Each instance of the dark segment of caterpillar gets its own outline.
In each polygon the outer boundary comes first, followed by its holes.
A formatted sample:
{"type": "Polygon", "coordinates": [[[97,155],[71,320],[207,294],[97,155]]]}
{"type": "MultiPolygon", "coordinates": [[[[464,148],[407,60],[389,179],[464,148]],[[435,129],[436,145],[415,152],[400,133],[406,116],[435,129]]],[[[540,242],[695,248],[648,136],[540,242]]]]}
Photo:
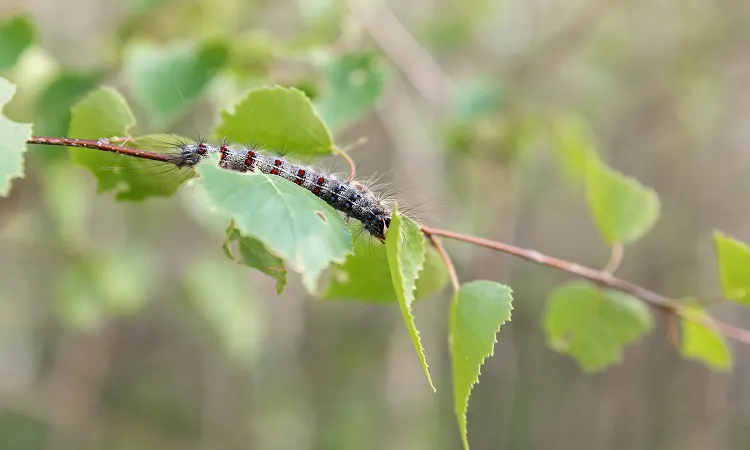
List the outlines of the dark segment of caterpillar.
{"type": "Polygon", "coordinates": [[[381,241],[385,240],[385,231],[390,224],[393,208],[364,186],[355,182],[343,181],[330,174],[324,173],[304,165],[294,163],[283,157],[264,153],[257,148],[238,147],[225,145],[215,146],[202,142],[188,144],[183,144],[176,147],[178,153],[170,157],[170,162],[179,167],[193,167],[211,154],[216,153],[220,154],[219,167],[238,172],[259,171],[266,174],[279,176],[304,188],[320,198],[335,209],[361,222],[367,232],[381,241]]]}

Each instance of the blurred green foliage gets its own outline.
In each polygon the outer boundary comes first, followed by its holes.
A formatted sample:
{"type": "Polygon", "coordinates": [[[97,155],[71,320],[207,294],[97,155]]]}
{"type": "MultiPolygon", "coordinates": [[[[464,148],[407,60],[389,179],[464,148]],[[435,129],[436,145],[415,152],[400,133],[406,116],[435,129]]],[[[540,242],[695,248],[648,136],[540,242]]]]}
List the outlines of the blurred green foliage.
{"type": "MultiPolygon", "coordinates": [[[[642,182],[631,176],[627,158],[607,147],[650,137],[649,123],[624,123],[645,102],[680,132],[661,138],[679,147],[714,145],[713,131],[727,118],[725,83],[707,61],[716,55],[699,49],[688,59],[680,46],[694,38],[710,49],[718,46],[723,29],[731,27],[740,43],[743,30],[710,6],[686,5],[640,39],[633,37],[629,15],[619,13],[589,38],[576,34],[596,28],[585,20],[603,14],[594,5],[577,26],[540,38],[565,15],[552,6],[538,19],[551,26],[514,28],[499,18],[515,12],[488,0],[436,3],[431,12],[405,25],[459,81],[445,96],[448,110],[418,103],[432,147],[417,148],[418,123],[388,124],[388,117],[409,106],[402,76],[414,67],[394,67],[389,46],[342,0],[321,0],[286,3],[228,0],[139,0],[126,3],[99,35],[104,50],[82,66],[68,63],[79,50],[53,52],[44,27],[27,14],[6,14],[0,21],[0,193],[0,243],[4,253],[0,295],[28,334],[0,345],[0,408],[6,408],[5,384],[18,392],[11,375],[25,366],[4,355],[32,355],[27,383],[33,401],[0,411],[1,448],[188,448],[198,441],[207,448],[303,448],[446,448],[468,447],[467,417],[479,448],[534,448],[535,429],[559,407],[555,398],[536,400],[542,365],[562,384],[574,376],[541,345],[573,357],[583,371],[602,371],[622,361],[624,353],[660,330],[642,301],[580,281],[555,288],[543,307],[533,301],[511,307],[511,289],[493,281],[470,281],[485,272],[505,281],[501,262],[451,249],[464,282],[443,309],[449,276],[437,252],[423,240],[413,219],[396,215],[386,246],[354,233],[329,206],[289,183],[255,175],[229,174],[206,162],[199,167],[197,183],[185,183],[193,174],[94,150],[45,148],[23,144],[31,134],[96,139],[123,136],[130,147],[169,151],[174,142],[199,134],[308,158],[329,158],[352,133],[377,134],[382,125],[389,143],[371,157],[384,172],[400,160],[414,184],[445,189],[444,179],[458,179],[457,192],[478,192],[477,199],[460,198],[458,212],[444,215],[452,225],[466,223],[472,205],[482,211],[486,229],[502,236],[503,220],[517,221],[522,235],[530,230],[506,203],[517,194],[511,181],[531,173],[526,185],[557,190],[558,180],[532,172],[548,148],[588,209],[591,222],[608,248],[627,244],[636,258],[645,246],[659,246],[661,203],[653,176],[642,182]],[[507,397],[514,419],[498,428],[495,402],[506,363],[520,372],[507,397]],[[388,354],[395,308],[397,302],[407,330],[398,347],[411,340],[419,358],[388,354]],[[403,364],[418,360],[440,400],[427,401],[403,364]],[[484,361],[495,352],[496,334],[515,308],[524,308],[500,336],[501,362],[484,361]],[[487,44],[499,23],[518,33],[490,51],[487,44]],[[493,55],[513,53],[523,47],[526,58],[507,57],[503,71],[492,64],[493,55]],[[567,53],[566,42],[590,42],[578,56],[567,53]],[[204,200],[197,215],[213,217],[200,221],[184,213],[197,205],[196,196],[204,200]],[[579,64],[558,74],[558,61],[569,57],[579,64]],[[446,427],[445,410],[458,418],[458,429],[446,427]],[[476,386],[483,364],[491,387],[476,386]],[[42,311],[24,323],[24,308],[42,311]],[[99,445],[77,445],[100,433],[99,445]],[[473,414],[468,396],[479,389],[473,414]],[[504,346],[518,345],[516,361],[504,346]],[[642,61],[630,62],[627,52],[641,55],[642,61]],[[123,342],[106,338],[111,329],[123,342]],[[308,303],[310,294],[325,302],[308,303]]],[[[685,301],[674,351],[721,373],[736,364],[724,336],[711,325],[706,302],[685,301]]],[[[713,239],[722,296],[748,306],[750,250],[742,241],[716,231],[713,239]]],[[[541,299],[552,286],[532,275],[530,281],[514,272],[513,289],[541,299]]],[[[654,436],[622,448],[666,448],[654,436]]],[[[391,6],[398,17],[427,6],[391,6]]],[[[73,19],[56,24],[76,32],[73,19]]]]}

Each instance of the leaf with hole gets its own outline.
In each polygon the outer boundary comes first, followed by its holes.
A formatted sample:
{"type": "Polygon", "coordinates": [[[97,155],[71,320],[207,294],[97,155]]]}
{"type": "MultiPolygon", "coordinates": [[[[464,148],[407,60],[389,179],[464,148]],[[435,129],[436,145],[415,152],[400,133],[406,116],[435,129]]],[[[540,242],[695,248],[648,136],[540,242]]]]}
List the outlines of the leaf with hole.
{"type": "Polygon", "coordinates": [[[312,294],[317,293],[319,276],[330,264],[343,262],[347,256],[353,252],[351,235],[342,218],[335,210],[311,193],[280,177],[259,173],[240,173],[227,171],[218,167],[218,158],[215,154],[198,164],[199,182],[217,212],[233,221],[235,228],[244,235],[258,240],[270,252],[283,260],[289,268],[301,274],[304,286],[312,294]]]}
{"type": "Polygon", "coordinates": [[[492,355],[497,333],[502,325],[510,320],[512,308],[512,290],[508,287],[494,282],[479,280],[462,285],[454,296],[450,310],[449,320],[453,375],[454,407],[464,448],[468,450],[467,423],[466,415],[472,387],[479,381],[480,369],[486,358],[492,355]]]}

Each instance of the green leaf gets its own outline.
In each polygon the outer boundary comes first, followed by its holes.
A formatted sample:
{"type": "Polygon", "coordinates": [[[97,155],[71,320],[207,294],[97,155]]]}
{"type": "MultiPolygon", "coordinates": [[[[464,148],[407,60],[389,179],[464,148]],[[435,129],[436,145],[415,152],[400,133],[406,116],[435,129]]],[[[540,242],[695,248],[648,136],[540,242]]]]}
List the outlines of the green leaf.
{"type": "Polygon", "coordinates": [[[211,332],[215,336],[231,359],[244,363],[250,363],[263,354],[263,340],[266,321],[256,303],[245,277],[234,267],[228,267],[220,261],[199,259],[188,267],[184,275],[185,296],[192,307],[209,326],[211,332]]]}
{"type": "MultiPolygon", "coordinates": [[[[330,300],[353,300],[383,303],[398,302],[393,284],[385,247],[382,243],[366,235],[362,235],[354,241],[354,254],[347,258],[343,264],[337,264],[332,267],[330,280],[323,298],[330,300]]],[[[432,246],[428,246],[424,266],[416,283],[415,300],[419,300],[442,290],[448,281],[448,274],[444,264],[439,254],[432,246]]]]}
{"type": "Polygon", "coordinates": [[[131,242],[109,253],[104,257],[95,261],[91,269],[97,291],[99,292],[108,314],[113,316],[130,315],[138,312],[145,306],[150,291],[154,286],[157,279],[157,268],[153,263],[154,259],[149,248],[139,243],[131,242]]]}
{"type": "Polygon", "coordinates": [[[744,243],[715,231],[714,234],[714,240],[718,261],[719,276],[723,290],[723,294],[726,298],[737,301],[747,306],[750,306],[750,248],[744,243]]]}
{"type": "Polygon", "coordinates": [[[41,92],[34,105],[35,116],[34,125],[34,131],[35,135],[60,137],[66,136],[69,130],[72,106],[76,104],[102,80],[103,75],[101,71],[83,73],[75,72],[64,72],[60,74],[41,92]]]}
{"type": "Polygon", "coordinates": [[[687,307],[688,316],[680,319],[682,333],[682,337],[680,349],[682,356],[701,362],[717,371],[730,371],[733,364],[731,352],[723,336],[714,329],[708,327],[701,322],[711,320],[704,310],[698,307],[687,307]]]}
{"type": "Polygon", "coordinates": [[[463,443],[464,449],[468,450],[467,425],[466,416],[469,398],[472,388],[479,381],[480,369],[486,358],[492,355],[497,333],[502,325],[510,320],[512,307],[512,291],[509,287],[493,282],[480,280],[462,285],[452,301],[450,312],[450,337],[452,356],[454,395],[454,406],[463,443]]]}
{"type": "Polygon", "coordinates": [[[470,122],[474,122],[481,118],[486,117],[499,110],[504,99],[504,92],[494,79],[472,79],[464,81],[458,84],[456,91],[453,95],[451,111],[452,115],[462,124],[470,122]]]}
{"type": "Polygon", "coordinates": [[[224,43],[212,42],[199,45],[188,43],[180,43],[160,48],[145,44],[135,44],[126,50],[124,62],[124,71],[126,79],[139,103],[147,107],[157,120],[163,122],[169,121],[179,114],[188,106],[200,97],[214,77],[224,66],[228,59],[228,49],[224,43]]]}
{"type": "Polygon", "coordinates": [[[391,274],[392,281],[406,326],[430,386],[435,391],[429,372],[419,333],[416,327],[412,310],[412,306],[415,299],[414,292],[419,274],[423,267],[425,258],[425,245],[424,238],[418,226],[408,217],[400,215],[397,210],[397,205],[394,205],[393,213],[390,225],[386,232],[386,252],[391,274]]]}
{"type": "Polygon", "coordinates": [[[302,274],[303,283],[310,294],[316,294],[319,274],[331,263],[342,262],[353,251],[351,235],[340,215],[332,208],[310,192],[280,177],[258,173],[239,173],[227,171],[218,167],[216,154],[197,165],[197,170],[200,175],[200,183],[218,213],[233,220],[236,228],[244,235],[257,239],[272,253],[284,260],[291,269],[302,274]]]}
{"type": "Polygon", "coordinates": [[[278,294],[282,293],[287,282],[287,271],[285,266],[283,260],[274,255],[268,251],[261,241],[251,237],[243,236],[234,226],[230,224],[224,245],[225,254],[231,259],[239,263],[249,267],[255,268],[263,273],[276,279],[276,289],[278,294]],[[239,252],[239,258],[236,258],[230,248],[230,245],[236,241],[239,252]]]}
{"type": "Polygon", "coordinates": [[[321,97],[317,103],[317,109],[327,125],[334,130],[341,128],[354,121],[375,106],[384,88],[388,72],[382,60],[378,55],[369,53],[350,53],[328,64],[324,70],[325,86],[321,97]]]}
{"type": "MultiPolygon", "coordinates": [[[[4,197],[9,194],[11,186],[11,181],[15,178],[22,178],[24,174],[23,168],[24,162],[23,154],[26,150],[26,142],[31,136],[31,125],[18,123],[12,121],[0,113],[0,197],[4,197]]],[[[0,77],[0,110],[13,96],[16,89],[14,85],[0,77]]]]}
{"type": "Polygon", "coordinates": [[[0,71],[9,70],[14,66],[23,52],[33,44],[36,38],[36,32],[29,18],[23,16],[7,17],[0,21],[0,71]]]}
{"type": "Polygon", "coordinates": [[[147,249],[129,242],[125,247],[119,248],[101,257],[96,257],[67,267],[58,278],[55,291],[55,307],[63,322],[72,327],[87,331],[94,331],[103,325],[109,318],[134,314],[140,311],[145,304],[150,290],[158,277],[147,249]]]}
{"type": "MultiPolygon", "coordinates": [[[[190,169],[179,169],[168,164],[96,150],[74,147],[69,149],[72,160],[90,170],[97,180],[97,193],[113,191],[118,201],[139,201],[152,197],[169,197],[187,179],[194,175],[190,169]]],[[[92,92],[72,108],[69,136],[74,138],[93,139],[127,136],[130,128],[135,125],[135,120],[125,99],[113,88],[103,87],[92,92]]],[[[166,142],[175,142],[181,138],[175,136],[158,134],[142,136],[128,141],[127,146],[133,148],[148,149],[166,142]]]]}
{"type": "Polygon", "coordinates": [[[649,310],[643,302],[617,291],[603,290],[588,282],[571,282],[557,289],[549,298],[544,325],[550,347],[558,351],[573,356],[584,370],[590,372],[599,371],[622,360],[622,350],[625,345],[636,341],[654,326],[649,310]]]}
{"type": "Polygon", "coordinates": [[[95,331],[106,321],[106,308],[94,286],[86,266],[81,264],[67,266],[57,279],[55,285],[54,307],[62,322],[73,328],[89,332],[95,331]]]}
{"type": "Polygon", "coordinates": [[[596,157],[596,151],[593,134],[588,123],[576,116],[563,116],[565,117],[556,118],[553,124],[553,135],[555,140],[555,144],[554,148],[558,155],[563,171],[570,181],[574,183],[585,181],[587,169],[587,163],[590,157],[596,157]]]}
{"type": "Polygon", "coordinates": [[[215,132],[216,136],[237,143],[256,145],[274,151],[282,151],[286,154],[309,156],[329,154],[333,145],[332,138],[329,131],[309,100],[302,91],[292,88],[277,87],[270,88],[266,87],[251,90],[243,100],[235,107],[233,112],[223,110],[221,114],[222,120],[215,132]]]}
{"type": "Polygon", "coordinates": [[[658,219],[660,211],[660,201],[655,191],[644,187],[636,180],[619,173],[608,167],[597,158],[589,157],[586,167],[586,182],[587,198],[590,212],[602,236],[610,245],[631,243],[639,239],[651,229],[658,219]]]}
{"type": "Polygon", "coordinates": [[[91,216],[91,209],[94,205],[90,198],[93,194],[83,179],[80,175],[79,168],[65,160],[48,162],[44,168],[44,175],[41,179],[44,195],[44,199],[48,213],[55,226],[57,237],[63,245],[69,248],[85,248],[86,242],[90,239],[88,227],[91,216]]]}

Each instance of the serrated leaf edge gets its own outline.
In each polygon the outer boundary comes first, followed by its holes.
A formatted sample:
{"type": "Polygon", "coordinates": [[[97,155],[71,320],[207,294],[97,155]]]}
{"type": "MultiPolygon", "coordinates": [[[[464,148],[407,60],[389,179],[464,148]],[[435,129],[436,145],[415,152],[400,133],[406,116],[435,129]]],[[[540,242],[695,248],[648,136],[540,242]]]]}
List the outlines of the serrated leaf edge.
{"type": "MultiPolygon", "coordinates": [[[[391,272],[391,276],[400,309],[408,330],[410,326],[414,331],[413,335],[409,332],[411,340],[416,351],[429,385],[434,392],[437,392],[429,372],[429,368],[421,339],[421,335],[417,327],[412,307],[415,300],[413,297],[407,306],[406,299],[400,298],[399,292],[403,290],[403,284],[401,274],[401,266],[400,249],[404,239],[401,231],[403,224],[397,210],[398,208],[397,203],[393,205],[391,224],[386,233],[386,245],[388,245],[388,239],[398,238],[396,245],[397,248],[395,258],[398,267],[395,268],[389,264],[389,268],[391,272]],[[396,230],[397,234],[387,235],[392,230],[396,230]],[[394,227],[394,220],[401,226],[394,227]],[[397,283],[402,283],[401,290],[397,283]]],[[[414,291],[416,288],[416,281],[424,268],[425,254],[423,251],[420,260],[419,267],[415,274],[414,289],[408,295],[414,297],[414,291]]],[[[386,255],[388,255],[388,246],[386,249],[386,255]]]]}
{"type": "MultiPolygon", "coordinates": [[[[507,289],[510,297],[508,318],[499,324],[493,335],[493,340],[491,352],[487,356],[483,357],[481,362],[478,368],[477,375],[470,385],[466,397],[462,410],[461,417],[457,413],[457,418],[463,446],[464,450],[469,450],[468,435],[468,421],[467,417],[470,398],[474,388],[478,383],[481,376],[481,370],[484,364],[490,357],[494,356],[495,346],[498,343],[497,336],[503,325],[511,321],[513,309],[513,289],[506,285],[502,285],[507,289]]],[[[459,293],[457,292],[454,297],[454,303],[457,304],[459,293]]],[[[451,344],[451,353],[454,350],[451,344]]]]}

